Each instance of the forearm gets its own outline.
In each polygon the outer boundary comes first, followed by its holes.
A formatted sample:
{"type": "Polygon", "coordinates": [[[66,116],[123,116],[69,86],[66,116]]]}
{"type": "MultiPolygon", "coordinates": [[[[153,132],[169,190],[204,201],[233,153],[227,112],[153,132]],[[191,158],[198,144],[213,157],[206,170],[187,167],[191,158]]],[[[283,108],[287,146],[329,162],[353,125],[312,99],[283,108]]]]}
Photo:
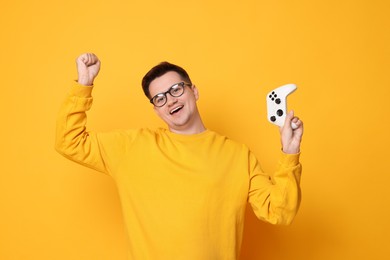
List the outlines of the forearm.
{"type": "Polygon", "coordinates": [[[251,180],[251,187],[249,196],[249,200],[258,218],[274,224],[280,224],[287,225],[292,222],[299,208],[301,197],[300,182],[301,170],[302,168],[299,162],[299,154],[290,155],[288,154],[282,154],[278,170],[275,173],[271,178],[267,175],[263,173],[258,173],[253,176],[251,180]]]}
{"type": "Polygon", "coordinates": [[[100,171],[104,171],[104,165],[98,157],[99,156],[97,140],[94,134],[87,132],[86,127],[87,117],[86,113],[90,108],[92,104],[91,87],[82,86],[76,83],[75,83],[65,101],[62,105],[58,114],[56,132],[55,148],[59,153],[72,160],[100,171]]]}
{"type": "Polygon", "coordinates": [[[301,197],[300,180],[302,168],[301,164],[299,162],[299,154],[283,154],[279,162],[279,166],[277,172],[273,175],[272,180],[274,187],[274,197],[275,203],[271,202],[271,209],[274,215],[278,218],[278,222],[281,224],[290,224],[293,220],[298,211],[300,205],[301,197]]]}

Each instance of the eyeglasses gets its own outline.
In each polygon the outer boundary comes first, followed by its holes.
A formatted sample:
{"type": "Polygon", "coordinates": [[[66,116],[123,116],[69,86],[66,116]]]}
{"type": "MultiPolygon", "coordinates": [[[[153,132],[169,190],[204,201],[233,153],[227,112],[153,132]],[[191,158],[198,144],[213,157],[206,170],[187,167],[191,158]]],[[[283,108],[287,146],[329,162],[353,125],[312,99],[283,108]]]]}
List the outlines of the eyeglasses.
{"type": "Polygon", "coordinates": [[[157,107],[161,107],[165,105],[167,101],[167,93],[168,93],[173,97],[180,97],[184,92],[184,85],[191,86],[191,84],[183,82],[182,82],[172,85],[168,90],[168,91],[155,95],[154,97],[150,99],[150,103],[157,107]]]}

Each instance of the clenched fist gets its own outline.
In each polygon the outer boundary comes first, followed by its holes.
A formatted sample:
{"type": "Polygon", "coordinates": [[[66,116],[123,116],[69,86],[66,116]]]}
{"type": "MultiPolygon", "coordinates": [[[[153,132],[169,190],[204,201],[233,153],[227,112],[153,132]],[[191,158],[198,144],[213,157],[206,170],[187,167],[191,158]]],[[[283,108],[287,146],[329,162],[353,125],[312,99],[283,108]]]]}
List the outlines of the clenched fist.
{"type": "Polygon", "coordinates": [[[87,53],[80,55],[76,60],[78,75],[78,83],[82,85],[88,86],[92,86],[94,81],[94,80],[98,74],[100,69],[100,62],[98,58],[95,54],[91,53],[87,53]]]}

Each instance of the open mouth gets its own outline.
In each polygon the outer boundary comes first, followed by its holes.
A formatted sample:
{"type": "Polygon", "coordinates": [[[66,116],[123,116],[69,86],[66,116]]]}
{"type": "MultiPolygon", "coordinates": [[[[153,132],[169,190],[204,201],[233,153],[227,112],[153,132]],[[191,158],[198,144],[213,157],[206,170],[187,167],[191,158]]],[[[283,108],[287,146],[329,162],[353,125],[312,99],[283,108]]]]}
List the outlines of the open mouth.
{"type": "Polygon", "coordinates": [[[184,106],[179,106],[175,108],[170,111],[171,116],[172,115],[180,111],[183,107],[184,106]]]}

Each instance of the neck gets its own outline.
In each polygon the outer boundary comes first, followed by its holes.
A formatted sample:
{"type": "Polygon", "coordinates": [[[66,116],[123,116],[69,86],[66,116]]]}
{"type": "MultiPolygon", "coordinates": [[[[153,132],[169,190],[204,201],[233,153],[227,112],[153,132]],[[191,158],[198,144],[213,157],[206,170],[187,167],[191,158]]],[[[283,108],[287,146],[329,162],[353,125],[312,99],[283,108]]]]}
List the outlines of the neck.
{"type": "Polygon", "coordinates": [[[198,134],[204,132],[206,129],[200,117],[198,117],[192,124],[184,126],[169,126],[169,130],[174,133],[179,134],[187,135],[198,134]]]}

